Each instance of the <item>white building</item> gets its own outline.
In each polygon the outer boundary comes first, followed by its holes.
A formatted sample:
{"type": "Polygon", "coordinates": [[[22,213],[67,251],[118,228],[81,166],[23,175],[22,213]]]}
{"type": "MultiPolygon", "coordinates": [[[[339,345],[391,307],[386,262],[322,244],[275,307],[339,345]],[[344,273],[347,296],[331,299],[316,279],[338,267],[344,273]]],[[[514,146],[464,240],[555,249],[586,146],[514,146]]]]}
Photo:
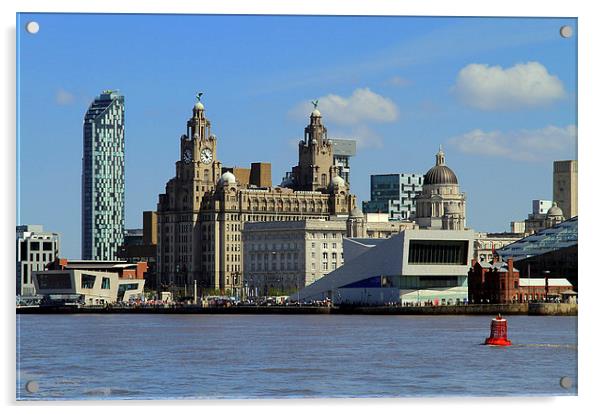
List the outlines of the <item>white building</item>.
{"type": "Polygon", "coordinates": [[[59,253],[59,233],[45,232],[42,225],[20,225],[16,227],[16,295],[29,296],[34,295],[34,285],[31,274],[35,271],[44,270],[47,264],[53,262],[59,253]]]}
{"type": "Polygon", "coordinates": [[[468,299],[467,276],[473,254],[474,232],[470,230],[407,230],[373,245],[356,241],[365,246],[365,252],[361,253],[362,246],[357,246],[355,257],[347,260],[344,265],[312,284],[301,290],[298,295],[301,301],[331,299],[335,304],[376,305],[390,303],[424,302],[429,301],[436,303],[462,302],[468,299]]]}
{"type": "Polygon", "coordinates": [[[552,206],[552,201],[550,200],[541,200],[537,199],[539,200],[532,200],[532,213],[535,214],[541,214],[545,215],[547,212],[552,206]]]}
{"type": "Polygon", "coordinates": [[[304,220],[299,221],[265,222],[253,222],[243,223],[243,263],[244,285],[248,290],[247,294],[267,295],[276,292],[292,292],[314,282],[343,264],[343,238],[346,234],[347,228],[345,221],[304,220]]]}
{"type": "Polygon", "coordinates": [[[51,300],[66,301],[78,301],[86,305],[104,305],[122,301],[127,302],[131,299],[142,298],[145,280],[120,278],[117,272],[96,271],[81,269],[64,269],[62,270],[52,270],[33,273],[33,281],[37,294],[51,300]]]}

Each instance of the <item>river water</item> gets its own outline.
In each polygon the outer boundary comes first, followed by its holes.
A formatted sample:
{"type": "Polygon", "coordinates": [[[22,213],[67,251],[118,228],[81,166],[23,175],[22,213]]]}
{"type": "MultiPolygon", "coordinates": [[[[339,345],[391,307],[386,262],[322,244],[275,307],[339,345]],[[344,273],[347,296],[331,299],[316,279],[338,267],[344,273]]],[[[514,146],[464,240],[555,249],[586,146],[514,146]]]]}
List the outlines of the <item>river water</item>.
{"type": "Polygon", "coordinates": [[[372,397],[577,395],[577,317],[508,316],[509,334],[514,346],[502,348],[481,345],[489,331],[491,316],[261,315],[17,315],[17,400],[92,399],[174,399],[372,397]],[[26,392],[25,383],[35,381],[39,387],[36,392],[26,392]],[[573,382],[569,388],[560,387],[560,377],[567,377],[573,382]]]}

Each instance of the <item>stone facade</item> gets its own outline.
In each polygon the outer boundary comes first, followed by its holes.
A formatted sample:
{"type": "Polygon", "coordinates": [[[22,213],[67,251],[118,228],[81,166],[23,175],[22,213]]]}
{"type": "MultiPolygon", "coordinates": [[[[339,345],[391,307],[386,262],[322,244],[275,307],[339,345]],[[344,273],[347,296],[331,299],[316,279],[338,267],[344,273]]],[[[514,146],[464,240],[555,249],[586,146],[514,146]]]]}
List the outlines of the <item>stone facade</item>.
{"type": "Polygon", "coordinates": [[[245,286],[259,295],[268,295],[274,292],[287,293],[298,290],[314,282],[343,264],[343,238],[347,232],[345,221],[304,220],[288,222],[245,222],[243,233],[244,267],[245,286]]]}
{"type": "Polygon", "coordinates": [[[488,261],[493,260],[496,250],[503,248],[503,247],[523,238],[526,234],[522,233],[495,233],[477,232],[475,234],[474,249],[474,259],[479,260],[486,260],[488,261]]]}
{"type": "Polygon", "coordinates": [[[445,165],[445,155],[441,147],[439,151],[436,155],[436,165],[425,174],[421,194],[417,195],[415,199],[416,207],[416,221],[420,227],[425,229],[462,230],[466,229],[466,212],[465,208],[466,194],[460,192],[458,181],[456,175],[450,168],[445,165]]]}
{"type": "Polygon", "coordinates": [[[555,161],[553,169],[553,199],[558,203],[558,207],[562,210],[567,219],[578,215],[578,164],[577,160],[568,160],[566,161],[555,161]]]}
{"type": "Polygon", "coordinates": [[[198,280],[200,288],[234,292],[240,292],[243,286],[243,264],[242,233],[244,222],[291,221],[306,219],[319,219],[328,220],[334,216],[347,216],[356,206],[356,197],[349,192],[348,185],[337,175],[333,162],[333,150],[319,111],[313,110],[303,139],[299,144],[299,160],[291,175],[290,188],[278,187],[261,188],[240,183],[234,174],[227,172],[221,175],[222,164],[217,157],[217,139],[210,131],[210,122],[206,116],[204,106],[198,101],[187,124],[187,132],[180,139],[180,159],[176,163],[176,176],[167,183],[165,193],[160,195],[157,209],[158,231],[157,268],[163,282],[179,286],[192,285],[194,280],[198,280]]]}

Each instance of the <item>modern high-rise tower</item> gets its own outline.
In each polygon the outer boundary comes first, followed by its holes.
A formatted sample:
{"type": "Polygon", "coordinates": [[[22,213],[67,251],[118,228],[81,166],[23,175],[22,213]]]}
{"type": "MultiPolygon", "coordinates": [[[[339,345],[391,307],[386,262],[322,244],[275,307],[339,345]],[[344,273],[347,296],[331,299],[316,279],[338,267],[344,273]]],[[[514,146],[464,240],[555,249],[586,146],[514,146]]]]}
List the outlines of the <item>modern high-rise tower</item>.
{"type": "Polygon", "coordinates": [[[82,260],[116,260],[118,248],[123,243],[124,231],[124,200],[125,180],[124,157],[124,97],[116,91],[105,90],[90,105],[85,115],[83,129],[82,190],[82,260]]]}

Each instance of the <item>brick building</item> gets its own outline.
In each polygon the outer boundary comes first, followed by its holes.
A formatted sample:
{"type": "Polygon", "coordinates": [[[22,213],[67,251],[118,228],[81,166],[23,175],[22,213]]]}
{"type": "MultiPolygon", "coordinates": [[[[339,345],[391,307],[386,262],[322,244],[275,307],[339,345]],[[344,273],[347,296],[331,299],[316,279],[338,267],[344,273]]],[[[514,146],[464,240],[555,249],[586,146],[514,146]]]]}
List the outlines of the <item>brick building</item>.
{"type": "Polygon", "coordinates": [[[468,275],[468,291],[469,301],[473,303],[499,303],[541,301],[558,297],[569,294],[574,294],[572,284],[565,278],[521,278],[519,270],[514,267],[513,259],[509,258],[505,261],[496,260],[490,261],[478,261],[473,259],[468,275]]]}

